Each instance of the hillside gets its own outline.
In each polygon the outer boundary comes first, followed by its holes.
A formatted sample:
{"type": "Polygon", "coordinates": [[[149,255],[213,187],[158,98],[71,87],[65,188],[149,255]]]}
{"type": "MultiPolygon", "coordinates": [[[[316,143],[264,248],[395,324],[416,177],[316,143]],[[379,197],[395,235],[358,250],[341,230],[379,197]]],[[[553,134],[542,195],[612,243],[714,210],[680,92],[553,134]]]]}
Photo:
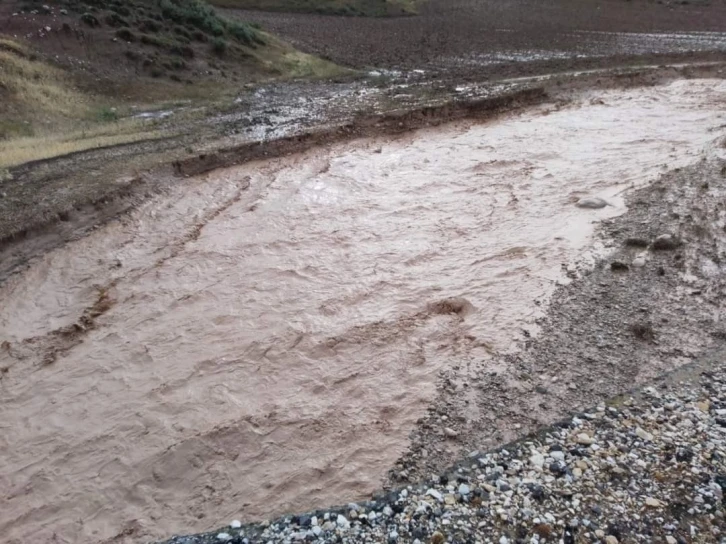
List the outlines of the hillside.
{"type": "Polygon", "coordinates": [[[332,15],[365,16],[379,17],[409,15],[415,14],[420,0],[210,0],[217,7],[279,12],[315,13],[332,15]]]}
{"type": "Polygon", "coordinates": [[[341,72],[333,64],[299,52],[256,26],[219,16],[212,7],[200,0],[142,0],[102,2],[98,0],[32,1],[3,2],[0,8],[0,169],[31,160],[81,149],[156,137],[155,127],[137,116],[139,112],[162,109],[180,101],[190,101],[196,105],[227,104],[242,85],[276,78],[330,76],[341,72]]]}

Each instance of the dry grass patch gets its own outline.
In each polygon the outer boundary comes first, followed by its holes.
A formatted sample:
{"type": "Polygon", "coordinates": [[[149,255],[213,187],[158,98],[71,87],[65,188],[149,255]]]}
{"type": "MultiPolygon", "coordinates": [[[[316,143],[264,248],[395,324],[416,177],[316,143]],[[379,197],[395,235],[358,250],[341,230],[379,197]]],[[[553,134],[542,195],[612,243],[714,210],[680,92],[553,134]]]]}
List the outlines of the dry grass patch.
{"type": "Polygon", "coordinates": [[[38,136],[16,138],[6,141],[0,141],[0,170],[15,166],[31,161],[51,158],[75,152],[163,137],[164,133],[154,129],[149,123],[139,120],[128,120],[106,125],[100,125],[87,129],[78,130],[62,134],[54,133],[38,136]]]}
{"type": "Polygon", "coordinates": [[[88,99],[76,89],[71,79],[60,69],[38,60],[28,53],[21,45],[3,38],[0,42],[0,89],[6,98],[3,110],[14,110],[18,115],[27,112],[35,115],[39,113],[69,117],[81,116],[87,112],[90,105],[88,99]]]}
{"type": "Polygon", "coordinates": [[[5,37],[0,37],[0,170],[35,160],[50,158],[74,152],[160,137],[161,133],[155,129],[153,122],[136,119],[119,119],[115,109],[101,106],[99,98],[83,93],[69,74],[60,68],[41,60],[23,44],[5,37]]]}
{"type": "Polygon", "coordinates": [[[265,33],[261,33],[267,41],[267,47],[255,51],[251,54],[271,73],[277,74],[277,78],[290,79],[303,78],[310,79],[324,79],[348,76],[356,73],[355,71],[338,65],[318,57],[301,52],[270,35],[265,33]]]}

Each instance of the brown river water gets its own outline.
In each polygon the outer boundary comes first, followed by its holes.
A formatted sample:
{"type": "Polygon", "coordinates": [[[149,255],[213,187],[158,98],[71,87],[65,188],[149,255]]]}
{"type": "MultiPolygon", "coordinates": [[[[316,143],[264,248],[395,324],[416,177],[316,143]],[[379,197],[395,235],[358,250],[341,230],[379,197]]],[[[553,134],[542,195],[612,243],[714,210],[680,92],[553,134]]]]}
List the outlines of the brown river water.
{"type": "Polygon", "coordinates": [[[524,329],[536,334],[535,323],[557,283],[567,282],[565,268],[589,263],[605,249],[593,236],[596,221],[624,212],[623,192],[714,151],[725,122],[726,82],[693,79],[645,89],[605,91],[582,96],[566,106],[541,106],[481,124],[462,122],[406,134],[343,143],[284,158],[251,163],[185,181],[121,219],[44,256],[0,286],[0,489],[0,533],[4,542],[92,543],[118,536],[121,543],[210,529],[233,518],[250,519],[361,499],[375,490],[407,445],[407,436],[436,393],[437,373],[453,364],[485,362],[494,353],[516,350],[524,329]],[[572,204],[582,196],[600,196],[611,204],[603,209],[581,209],[572,204]]]}

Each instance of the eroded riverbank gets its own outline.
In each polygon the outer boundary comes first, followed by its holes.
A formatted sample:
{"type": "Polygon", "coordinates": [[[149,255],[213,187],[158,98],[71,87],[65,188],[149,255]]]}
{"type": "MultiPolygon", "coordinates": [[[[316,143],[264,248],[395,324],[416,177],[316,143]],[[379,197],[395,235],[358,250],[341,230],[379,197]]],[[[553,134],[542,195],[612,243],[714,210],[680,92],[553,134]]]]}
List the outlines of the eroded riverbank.
{"type": "Polygon", "coordinates": [[[460,365],[495,373],[494,355],[518,352],[523,329],[534,335],[554,288],[579,268],[586,269],[604,249],[593,237],[595,223],[624,212],[623,192],[714,153],[722,133],[726,84],[715,80],[692,80],[660,87],[587,93],[564,105],[539,107],[484,124],[463,122],[404,135],[338,144],[298,155],[226,169],[198,178],[144,204],[132,214],[50,254],[2,286],[3,374],[3,448],[12,453],[1,462],[11,496],[0,525],[11,538],[21,538],[31,525],[40,537],[54,533],[71,542],[95,541],[119,535],[130,540],[214,527],[219,519],[263,516],[362,498],[378,487],[387,470],[408,446],[408,435],[435,395],[439,373],[460,365]],[[579,209],[573,203],[582,196],[603,196],[610,204],[601,210],[579,209]]]}

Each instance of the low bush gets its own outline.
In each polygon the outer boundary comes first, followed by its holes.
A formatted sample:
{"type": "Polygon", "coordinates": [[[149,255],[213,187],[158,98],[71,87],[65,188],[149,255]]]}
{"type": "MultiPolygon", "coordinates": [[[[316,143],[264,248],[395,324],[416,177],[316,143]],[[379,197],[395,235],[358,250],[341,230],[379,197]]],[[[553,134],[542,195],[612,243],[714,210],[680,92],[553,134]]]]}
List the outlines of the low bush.
{"type": "Polygon", "coordinates": [[[222,38],[217,37],[212,42],[212,50],[217,56],[222,57],[226,53],[227,47],[227,41],[222,38]]]}
{"type": "Polygon", "coordinates": [[[134,33],[128,28],[122,28],[117,30],[115,34],[118,38],[123,40],[127,42],[132,42],[136,41],[136,37],[134,33]]]}
{"type": "Polygon", "coordinates": [[[146,32],[156,33],[161,29],[161,25],[156,21],[152,19],[142,19],[138,24],[139,31],[146,32]]]}
{"type": "Polygon", "coordinates": [[[262,42],[258,32],[253,29],[250,25],[243,23],[233,22],[228,25],[230,33],[236,40],[245,45],[253,46],[262,42]]]}
{"type": "Polygon", "coordinates": [[[174,45],[169,48],[169,52],[175,55],[190,59],[194,57],[194,50],[190,46],[186,45],[178,44],[180,45],[174,45]]]}
{"type": "Polygon", "coordinates": [[[117,121],[119,118],[118,114],[115,108],[103,107],[98,113],[98,117],[100,121],[107,122],[117,121]]]}
{"type": "Polygon", "coordinates": [[[88,12],[85,12],[80,18],[82,22],[91,27],[96,27],[100,26],[100,23],[98,19],[92,14],[88,12]]]}
{"type": "Polygon", "coordinates": [[[120,16],[127,17],[131,16],[131,11],[126,6],[113,4],[115,5],[110,5],[108,9],[109,9],[120,15],[120,16]]]}
{"type": "Polygon", "coordinates": [[[105,17],[105,21],[109,26],[116,27],[129,27],[128,22],[122,17],[118,14],[112,12],[105,17]]]}
{"type": "Polygon", "coordinates": [[[184,38],[189,41],[193,39],[192,35],[186,28],[179,26],[175,26],[173,30],[175,34],[176,34],[184,38]]]}

